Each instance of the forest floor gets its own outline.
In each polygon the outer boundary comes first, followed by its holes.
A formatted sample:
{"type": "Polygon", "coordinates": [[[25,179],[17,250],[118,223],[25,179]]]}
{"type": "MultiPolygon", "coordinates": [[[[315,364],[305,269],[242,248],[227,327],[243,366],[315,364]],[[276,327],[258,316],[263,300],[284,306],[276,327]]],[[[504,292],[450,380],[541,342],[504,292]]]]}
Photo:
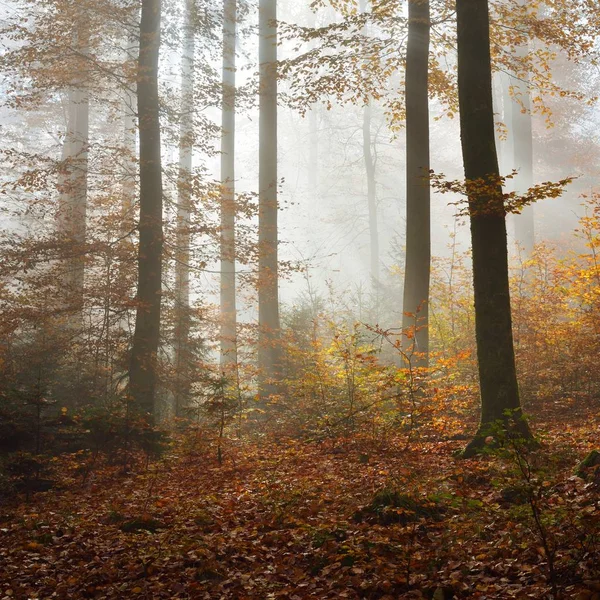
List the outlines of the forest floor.
{"type": "Polygon", "coordinates": [[[537,432],[544,431],[542,448],[530,457],[516,452],[467,460],[454,457],[465,441],[429,439],[423,434],[406,448],[406,438],[377,443],[367,437],[311,442],[289,439],[227,440],[222,465],[217,462],[215,446],[199,432],[178,438],[163,458],[135,472],[122,473],[122,467],[106,465],[96,469],[84,483],[70,472],[69,461],[56,466],[64,471],[64,486],[0,505],[0,599],[93,598],[291,599],[320,598],[380,599],[411,598],[551,598],[552,583],[561,598],[600,600],[600,496],[598,486],[574,475],[578,462],[600,444],[600,417],[597,405],[576,411],[572,404],[541,411],[533,420],[537,432]]]}

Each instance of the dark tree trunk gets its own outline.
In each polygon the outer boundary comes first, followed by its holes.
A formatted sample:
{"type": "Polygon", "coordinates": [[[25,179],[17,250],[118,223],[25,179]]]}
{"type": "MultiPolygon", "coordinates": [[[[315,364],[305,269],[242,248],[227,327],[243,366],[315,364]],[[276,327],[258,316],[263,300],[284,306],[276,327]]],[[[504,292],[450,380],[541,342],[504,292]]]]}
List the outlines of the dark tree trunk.
{"type": "Polygon", "coordinates": [[[499,422],[509,425],[507,410],[515,417],[514,428],[526,437],[531,435],[526,423],[521,417],[512,332],[508,269],[506,221],[495,141],[492,95],[488,3],[481,0],[457,0],[458,54],[458,74],[461,138],[465,172],[469,194],[473,263],[477,347],[482,409],[480,430],[464,452],[468,456],[480,447],[492,424],[499,422]],[[485,182],[475,187],[471,182],[485,182]]]}
{"type": "Polygon", "coordinates": [[[277,152],[277,23],[276,0],[260,0],[259,5],[259,144],[259,261],[258,288],[259,318],[258,353],[259,379],[259,393],[262,398],[266,398],[277,391],[277,381],[279,373],[279,331],[280,327],[278,289],[278,215],[277,192],[278,185],[277,152]]]}
{"type": "Polygon", "coordinates": [[[431,250],[430,245],[430,192],[429,173],[430,169],[428,80],[430,33],[429,0],[408,0],[409,14],[406,65],[406,135],[407,163],[406,258],[403,305],[403,330],[415,334],[404,339],[404,350],[411,358],[411,365],[427,367],[428,363],[429,341],[429,297],[431,250]]]}
{"type": "Polygon", "coordinates": [[[237,364],[236,272],[235,267],[235,222],[236,218],[235,195],[235,115],[236,55],[235,51],[237,14],[237,0],[225,0],[224,5],[222,95],[221,179],[222,190],[221,205],[221,275],[220,298],[221,317],[220,350],[221,365],[223,368],[237,364]]]}
{"type": "Polygon", "coordinates": [[[191,383],[191,365],[190,330],[191,326],[190,303],[190,230],[192,161],[193,154],[194,101],[195,10],[195,0],[186,0],[185,8],[184,37],[181,71],[181,80],[182,90],[180,124],[178,190],[175,280],[175,358],[176,378],[174,396],[174,412],[177,417],[183,417],[188,403],[191,383]]]}
{"type": "Polygon", "coordinates": [[[163,233],[162,226],[162,184],[158,81],[158,66],[160,39],[161,0],[142,0],[137,92],[140,150],[140,201],[137,306],[135,328],[131,356],[129,379],[129,394],[136,410],[149,415],[155,415],[155,394],[158,376],[157,371],[157,357],[159,344],[161,313],[161,291],[163,233]]]}

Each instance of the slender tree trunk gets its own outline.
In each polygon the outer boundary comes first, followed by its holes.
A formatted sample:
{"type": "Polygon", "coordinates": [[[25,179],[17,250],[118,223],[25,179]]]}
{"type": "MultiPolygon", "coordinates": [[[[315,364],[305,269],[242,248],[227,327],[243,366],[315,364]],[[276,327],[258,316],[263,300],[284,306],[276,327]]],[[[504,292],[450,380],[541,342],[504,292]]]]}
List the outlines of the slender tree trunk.
{"type": "MultiPolygon", "coordinates": [[[[125,91],[123,101],[123,144],[125,153],[124,158],[124,169],[122,189],[121,220],[121,228],[123,236],[131,230],[133,225],[136,193],[135,171],[137,167],[137,122],[136,117],[137,109],[136,90],[137,82],[131,82],[132,89],[125,91]]],[[[124,58],[126,65],[133,63],[135,54],[138,50],[138,39],[129,38],[127,42],[124,58]]]]}
{"type": "MultiPolygon", "coordinates": [[[[62,285],[64,296],[63,306],[80,320],[84,302],[85,249],[86,234],[89,132],[89,99],[86,87],[87,77],[84,69],[76,78],[68,96],[68,120],[62,153],[64,170],[59,183],[60,191],[58,224],[61,237],[70,244],[69,257],[65,262],[65,269],[62,285]]],[[[84,56],[87,52],[88,32],[82,27],[76,38],[76,44],[84,56]]]]}
{"type": "Polygon", "coordinates": [[[430,235],[430,192],[429,173],[430,169],[428,81],[430,30],[429,0],[409,0],[409,12],[406,66],[406,128],[407,168],[406,259],[403,306],[403,331],[413,333],[405,337],[404,350],[412,358],[411,364],[426,367],[428,363],[429,341],[429,295],[431,252],[430,235]]]}
{"type": "Polygon", "coordinates": [[[316,103],[310,108],[309,121],[309,171],[308,175],[309,179],[309,194],[315,201],[319,201],[320,173],[319,140],[319,108],[316,103]]]}
{"type": "Polygon", "coordinates": [[[181,82],[182,90],[180,124],[178,191],[175,266],[175,362],[176,382],[174,396],[175,416],[183,417],[188,402],[191,379],[190,375],[191,357],[189,334],[191,326],[190,319],[190,228],[191,202],[191,184],[193,152],[194,106],[195,10],[195,0],[186,0],[185,7],[184,37],[181,72],[181,82]]]}
{"type": "MultiPolygon", "coordinates": [[[[320,171],[319,148],[319,103],[314,103],[311,107],[309,114],[309,165],[308,170],[309,190],[309,194],[315,201],[319,201],[319,185],[320,171]]],[[[310,27],[316,28],[317,24],[316,13],[311,11],[311,16],[310,27]]],[[[310,46],[313,50],[317,43],[313,41],[310,46]]]]}
{"type": "Polygon", "coordinates": [[[140,200],[138,268],[137,310],[130,365],[129,394],[137,410],[150,415],[155,415],[155,394],[158,377],[157,369],[161,315],[163,229],[162,231],[162,183],[158,80],[158,67],[160,40],[161,0],[142,0],[137,92],[140,150],[140,200]]]}
{"type": "Polygon", "coordinates": [[[278,278],[278,214],[277,191],[278,186],[277,151],[277,23],[276,0],[259,0],[259,135],[260,139],[259,160],[259,263],[258,286],[259,320],[258,356],[259,374],[259,393],[262,398],[266,398],[277,391],[277,382],[279,371],[279,336],[280,322],[279,317],[278,278]]]}
{"type": "Polygon", "coordinates": [[[371,281],[375,294],[378,295],[379,289],[379,264],[380,260],[379,247],[378,216],[376,192],[376,170],[375,159],[373,155],[372,138],[372,109],[370,103],[363,108],[363,125],[362,129],[363,137],[363,157],[366,171],[369,224],[370,254],[370,269],[371,281]]]}
{"type": "Polygon", "coordinates": [[[464,451],[468,457],[482,445],[484,436],[490,433],[490,426],[499,421],[509,425],[507,411],[511,411],[516,419],[514,426],[522,435],[531,436],[526,422],[520,418],[520,404],[515,365],[509,290],[506,215],[499,178],[498,160],[495,142],[492,94],[488,2],[480,0],[457,0],[458,52],[458,74],[461,138],[471,222],[477,348],[482,406],[481,425],[476,437],[464,451]]]}
{"type": "Polygon", "coordinates": [[[236,42],[237,0],[225,0],[224,4],[222,94],[221,178],[222,189],[221,206],[221,283],[220,296],[221,318],[221,366],[224,368],[237,363],[237,339],[235,246],[235,222],[236,218],[235,195],[235,128],[236,42]]]}
{"type": "MultiPolygon", "coordinates": [[[[380,284],[379,269],[380,258],[379,243],[378,218],[378,210],[376,192],[376,161],[373,152],[372,127],[372,108],[370,100],[363,108],[363,121],[362,125],[363,145],[363,161],[365,165],[366,178],[370,250],[370,272],[371,284],[375,295],[376,313],[378,311],[379,282],[380,284]]],[[[360,0],[359,9],[362,14],[366,13],[368,4],[367,0],[360,0]]],[[[367,33],[366,26],[362,34],[367,33]]]]}

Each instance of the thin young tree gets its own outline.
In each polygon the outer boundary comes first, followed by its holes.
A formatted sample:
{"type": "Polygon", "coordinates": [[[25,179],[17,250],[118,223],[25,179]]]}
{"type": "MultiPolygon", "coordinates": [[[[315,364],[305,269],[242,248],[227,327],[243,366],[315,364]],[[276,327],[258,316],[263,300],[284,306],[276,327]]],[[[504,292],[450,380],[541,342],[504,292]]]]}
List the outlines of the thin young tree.
{"type": "Polygon", "coordinates": [[[430,185],[429,181],[430,161],[428,81],[429,77],[430,18],[429,0],[408,0],[408,33],[406,59],[405,94],[406,108],[406,252],[403,309],[404,350],[407,354],[414,357],[414,366],[428,366],[429,340],[429,295],[431,256],[430,229],[430,185]]]}
{"type": "Polygon", "coordinates": [[[259,393],[262,398],[266,398],[276,392],[279,367],[279,332],[280,326],[278,280],[278,170],[277,131],[278,121],[277,98],[277,0],[259,0],[259,206],[258,291],[259,316],[258,355],[259,381],[259,393]]]}
{"type": "Polygon", "coordinates": [[[195,0],[185,0],[183,44],[181,71],[181,91],[178,190],[175,265],[175,363],[176,383],[174,393],[175,416],[182,417],[188,400],[190,385],[190,287],[190,226],[191,204],[191,181],[193,161],[194,97],[195,20],[195,0]]]}
{"type": "MultiPolygon", "coordinates": [[[[365,104],[363,108],[362,135],[363,160],[365,167],[366,174],[370,253],[370,277],[377,304],[377,299],[379,291],[379,268],[380,258],[376,177],[376,158],[373,151],[372,126],[372,104],[370,98],[365,104]]],[[[360,0],[359,7],[361,14],[367,13],[368,7],[368,0],[360,0]]],[[[363,36],[368,34],[366,26],[363,30],[363,36]]]]}
{"type": "Polygon", "coordinates": [[[155,396],[158,378],[158,356],[161,316],[163,231],[162,222],[162,174],[159,111],[158,70],[160,42],[161,0],[142,0],[141,9],[137,88],[137,97],[139,121],[139,177],[140,185],[139,218],[138,279],[136,300],[137,306],[129,374],[129,396],[137,410],[147,415],[155,415],[156,409],[155,396]]]}
{"type": "Polygon", "coordinates": [[[225,368],[230,365],[235,365],[237,361],[237,338],[235,243],[235,224],[236,218],[235,195],[235,130],[236,44],[237,0],[224,0],[223,31],[222,107],[221,160],[221,235],[220,239],[221,265],[220,296],[221,325],[220,338],[220,354],[221,366],[225,368]]]}
{"type": "Polygon", "coordinates": [[[467,457],[475,453],[498,422],[528,438],[532,435],[522,416],[515,364],[509,289],[506,214],[500,180],[494,130],[491,72],[488,2],[480,0],[457,0],[458,62],[458,79],[461,137],[471,227],[477,348],[482,410],[479,430],[464,452],[467,457]]]}

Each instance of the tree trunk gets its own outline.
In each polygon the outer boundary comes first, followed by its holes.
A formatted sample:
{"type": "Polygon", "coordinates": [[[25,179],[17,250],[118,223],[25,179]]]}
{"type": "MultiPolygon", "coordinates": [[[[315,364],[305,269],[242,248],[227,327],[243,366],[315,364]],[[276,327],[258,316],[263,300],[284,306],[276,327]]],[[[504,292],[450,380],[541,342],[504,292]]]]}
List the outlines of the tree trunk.
{"type": "MultiPolygon", "coordinates": [[[[87,77],[83,68],[68,94],[68,120],[62,153],[64,168],[59,184],[60,191],[58,224],[61,238],[69,244],[69,257],[65,262],[65,269],[62,285],[64,296],[63,306],[79,320],[79,327],[84,301],[85,249],[86,235],[89,132],[89,99],[86,87],[87,77]]],[[[82,55],[87,53],[88,32],[84,30],[78,34],[76,41],[82,55]]]]}
{"type": "Polygon", "coordinates": [[[188,403],[191,380],[190,372],[191,356],[189,337],[190,331],[190,225],[191,203],[191,185],[193,150],[194,107],[195,7],[195,0],[186,0],[185,9],[184,35],[181,72],[181,81],[182,91],[180,117],[179,163],[175,266],[175,370],[176,378],[174,394],[175,417],[183,417],[188,403]]]}
{"type": "Polygon", "coordinates": [[[162,183],[158,80],[158,66],[160,39],[161,0],[142,0],[138,70],[137,95],[139,122],[140,160],[140,197],[137,308],[130,367],[129,394],[137,410],[148,415],[155,415],[155,393],[158,379],[157,368],[161,314],[161,291],[163,233],[162,226],[162,183]]]}
{"type": "MultiPolygon", "coordinates": [[[[137,104],[135,90],[137,83],[132,81],[132,90],[128,89],[124,92],[123,105],[123,133],[124,159],[124,171],[122,188],[121,219],[121,232],[124,236],[133,228],[136,193],[136,180],[135,173],[137,158],[137,122],[136,118],[137,104]]],[[[138,37],[131,35],[127,41],[124,60],[128,69],[135,59],[135,54],[138,50],[138,37]]]]}
{"type": "Polygon", "coordinates": [[[404,350],[411,359],[411,365],[426,367],[428,363],[429,341],[429,295],[431,254],[430,239],[430,193],[429,174],[430,170],[428,80],[430,33],[429,0],[409,0],[409,12],[406,66],[406,131],[407,165],[406,259],[403,306],[403,329],[405,333],[404,350]]]}
{"type": "Polygon", "coordinates": [[[235,222],[236,218],[235,195],[235,130],[236,42],[237,0],[225,0],[224,4],[222,94],[221,175],[222,194],[221,201],[221,277],[220,299],[221,319],[221,337],[220,355],[221,365],[224,369],[237,363],[237,351],[236,282],[235,253],[235,222]]]}
{"type": "Polygon", "coordinates": [[[477,347],[482,407],[481,424],[475,439],[468,445],[464,455],[471,455],[480,447],[496,422],[513,427],[524,436],[530,437],[529,427],[522,418],[515,365],[509,290],[506,215],[499,178],[499,171],[494,132],[491,73],[488,3],[481,0],[457,0],[458,54],[458,74],[461,138],[471,225],[477,347]],[[514,423],[508,418],[507,410],[514,416],[514,423]]]}
{"type": "MultiPolygon", "coordinates": [[[[315,103],[310,107],[309,118],[309,150],[308,171],[309,197],[318,202],[319,198],[320,172],[319,147],[319,103],[315,103]]],[[[313,29],[317,27],[317,17],[315,12],[311,11],[310,21],[309,26],[313,29]]],[[[310,45],[311,50],[316,47],[316,41],[312,41],[310,45]]]]}
{"type": "MultiPolygon", "coordinates": [[[[368,221],[369,225],[370,255],[370,273],[371,283],[375,298],[376,312],[378,314],[378,307],[379,285],[380,281],[379,274],[379,265],[380,261],[379,248],[378,213],[376,191],[376,162],[373,152],[372,127],[372,108],[370,100],[363,108],[363,123],[362,127],[363,141],[363,159],[365,166],[367,189],[368,221]]],[[[359,9],[362,14],[367,13],[367,0],[360,0],[359,9]]],[[[366,26],[362,34],[367,33],[366,26]]]]}
{"type": "Polygon", "coordinates": [[[375,295],[378,296],[379,290],[379,262],[380,260],[379,251],[378,217],[376,191],[376,168],[372,148],[372,134],[371,130],[372,114],[371,104],[367,104],[363,110],[363,157],[366,171],[369,226],[370,252],[370,270],[371,282],[375,295]]]}
{"type": "Polygon", "coordinates": [[[259,376],[259,394],[263,399],[276,392],[279,369],[279,331],[280,327],[278,291],[278,211],[277,196],[278,180],[277,157],[277,23],[276,0],[259,0],[259,136],[260,140],[259,159],[259,257],[258,292],[259,314],[258,356],[259,376]]]}

